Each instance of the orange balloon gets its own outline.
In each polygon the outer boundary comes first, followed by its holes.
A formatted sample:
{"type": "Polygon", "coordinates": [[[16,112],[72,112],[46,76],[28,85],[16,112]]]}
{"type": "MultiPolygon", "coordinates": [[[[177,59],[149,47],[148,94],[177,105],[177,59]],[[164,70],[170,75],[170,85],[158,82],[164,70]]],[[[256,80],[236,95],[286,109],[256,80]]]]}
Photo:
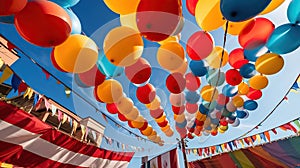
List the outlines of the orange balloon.
{"type": "Polygon", "coordinates": [[[206,115],[203,114],[198,111],[196,114],[196,119],[200,121],[205,121],[206,119],[206,115]]]}
{"type": "Polygon", "coordinates": [[[246,83],[242,82],[238,85],[238,93],[242,95],[246,95],[249,91],[249,87],[246,83]]]}
{"type": "Polygon", "coordinates": [[[218,90],[212,86],[211,85],[207,85],[203,87],[200,92],[201,95],[203,100],[210,102],[216,99],[217,99],[218,95],[218,90]]]}
{"type": "Polygon", "coordinates": [[[166,119],[166,117],[164,113],[162,116],[154,120],[158,123],[161,123],[165,121],[166,119]]]}
{"type": "Polygon", "coordinates": [[[180,123],[184,122],[185,118],[185,114],[183,113],[179,115],[174,114],[174,120],[179,123],[180,123]]]}
{"type": "Polygon", "coordinates": [[[234,98],[233,96],[232,102],[235,107],[242,107],[244,104],[244,99],[243,98],[239,96],[235,96],[234,98]]]}
{"type": "Polygon", "coordinates": [[[120,14],[125,15],[123,14],[128,14],[136,12],[137,7],[140,1],[141,0],[103,0],[104,2],[107,6],[110,9],[114,12],[120,14]]]}
{"type": "Polygon", "coordinates": [[[112,103],[116,102],[121,98],[123,97],[123,89],[121,84],[117,81],[113,79],[108,79],[110,80],[105,80],[102,84],[97,86],[96,91],[97,95],[99,98],[101,100],[106,103],[112,103]]]}
{"type": "Polygon", "coordinates": [[[146,107],[150,110],[155,110],[159,108],[160,106],[160,99],[157,95],[154,100],[150,103],[149,104],[145,104],[146,107]]]}
{"type": "Polygon", "coordinates": [[[132,126],[135,128],[140,128],[144,125],[145,121],[145,120],[142,116],[138,116],[135,120],[131,121],[132,126]]]}
{"type": "Polygon", "coordinates": [[[224,66],[227,64],[229,56],[227,51],[224,48],[224,51],[223,58],[222,58],[223,48],[219,46],[215,46],[213,50],[208,57],[205,58],[205,59],[209,65],[211,67],[217,69],[215,68],[220,68],[224,66]],[[220,67],[220,63],[222,59],[222,62],[221,67],[220,67]]]}
{"type": "Polygon", "coordinates": [[[169,124],[164,127],[161,127],[161,130],[164,132],[170,129],[170,125],[169,124]]]}
{"type": "Polygon", "coordinates": [[[126,119],[131,121],[136,119],[139,115],[139,112],[137,108],[135,107],[133,107],[131,111],[127,114],[125,114],[126,119]]]}
{"type": "Polygon", "coordinates": [[[175,72],[180,73],[184,75],[186,72],[188,68],[188,61],[185,59],[180,67],[176,69],[171,71],[171,73],[177,73],[175,72]]]}
{"type": "MultiPolygon", "coordinates": [[[[229,22],[228,27],[227,33],[233,35],[239,35],[240,33],[243,29],[252,19],[247,20],[242,22],[229,22]]],[[[225,30],[226,28],[226,24],[224,24],[222,28],[225,30]]]]}
{"type": "Polygon", "coordinates": [[[139,33],[135,30],[129,27],[125,26],[121,26],[111,30],[105,37],[103,45],[104,53],[109,61],[113,64],[117,66],[129,66],[133,64],[141,57],[143,50],[144,46],[142,38],[139,33]]]}
{"type": "Polygon", "coordinates": [[[129,98],[125,97],[121,97],[123,98],[120,98],[116,105],[118,109],[121,114],[125,115],[129,113],[133,110],[133,101],[129,98]]]}
{"type": "Polygon", "coordinates": [[[185,53],[184,49],[179,43],[175,42],[170,42],[166,43],[163,43],[159,48],[157,52],[157,58],[159,65],[165,69],[170,71],[178,69],[183,63],[185,58],[185,53]]]}
{"type": "Polygon", "coordinates": [[[254,89],[259,90],[266,88],[268,84],[268,80],[266,76],[259,75],[255,75],[257,76],[252,76],[254,77],[250,78],[249,83],[250,87],[254,89]]]}
{"type": "Polygon", "coordinates": [[[166,136],[170,137],[173,136],[174,133],[172,129],[169,129],[164,132],[166,136]]]}
{"type": "Polygon", "coordinates": [[[140,132],[142,133],[142,134],[146,136],[150,136],[152,133],[153,132],[153,128],[152,127],[148,125],[146,129],[140,132]]]}

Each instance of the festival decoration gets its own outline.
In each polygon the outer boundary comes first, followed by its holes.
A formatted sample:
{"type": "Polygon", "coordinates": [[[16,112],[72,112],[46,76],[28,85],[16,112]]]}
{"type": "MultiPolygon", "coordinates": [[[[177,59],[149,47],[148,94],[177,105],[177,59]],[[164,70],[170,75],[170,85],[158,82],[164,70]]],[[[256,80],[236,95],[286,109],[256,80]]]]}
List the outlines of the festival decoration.
{"type": "Polygon", "coordinates": [[[184,49],[179,43],[175,42],[167,42],[169,43],[165,43],[160,46],[157,52],[157,58],[158,62],[162,68],[163,68],[170,71],[178,69],[183,63],[185,56],[184,49]]]}
{"type": "Polygon", "coordinates": [[[0,16],[6,16],[15,14],[19,12],[26,6],[27,2],[27,0],[10,0],[6,1],[1,1],[0,5],[1,7],[0,12],[0,16]]]}
{"type": "Polygon", "coordinates": [[[213,50],[214,44],[213,37],[207,32],[201,31],[197,31],[199,32],[196,32],[191,36],[189,38],[186,45],[186,51],[189,57],[193,60],[201,60],[207,57],[213,50]],[[203,47],[198,47],[200,45],[203,47]]]}

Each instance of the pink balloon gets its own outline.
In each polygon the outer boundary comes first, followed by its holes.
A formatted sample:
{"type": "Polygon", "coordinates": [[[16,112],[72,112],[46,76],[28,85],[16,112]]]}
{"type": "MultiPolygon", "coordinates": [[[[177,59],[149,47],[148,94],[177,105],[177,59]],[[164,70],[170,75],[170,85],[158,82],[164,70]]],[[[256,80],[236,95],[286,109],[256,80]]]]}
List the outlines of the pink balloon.
{"type": "Polygon", "coordinates": [[[169,97],[170,103],[174,106],[179,107],[183,105],[184,105],[185,101],[185,97],[184,93],[175,94],[171,93],[169,97]]]}
{"type": "Polygon", "coordinates": [[[201,83],[200,78],[194,75],[192,74],[194,73],[189,72],[191,73],[187,73],[185,76],[186,82],[186,88],[191,91],[195,91],[200,87],[201,83]]]}
{"type": "Polygon", "coordinates": [[[187,102],[186,104],[186,108],[187,112],[191,113],[192,114],[196,113],[198,110],[198,104],[192,104],[187,102]]]}
{"type": "Polygon", "coordinates": [[[143,58],[139,58],[137,62],[130,66],[125,67],[125,74],[130,81],[135,84],[141,84],[149,80],[149,79],[151,75],[152,70],[150,65],[148,61],[147,60],[143,58]]]}
{"type": "Polygon", "coordinates": [[[212,35],[207,32],[203,31],[199,31],[197,32],[196,32],[188,39],[186,47],[186,50],[189,56],[192,60],[201,60],[205,58],[213,51],[214,45],[214,41],[212,35]]]}

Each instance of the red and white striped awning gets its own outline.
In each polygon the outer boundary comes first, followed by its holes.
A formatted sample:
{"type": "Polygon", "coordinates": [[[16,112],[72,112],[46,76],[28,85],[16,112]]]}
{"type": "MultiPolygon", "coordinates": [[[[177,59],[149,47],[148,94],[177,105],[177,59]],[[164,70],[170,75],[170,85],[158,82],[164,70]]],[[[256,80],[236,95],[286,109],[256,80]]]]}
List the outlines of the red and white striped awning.
{"type": "Polygon", "coordinates": [[[28,167],[60,167],[58,168],[67,167],[114,167],[123,168],[127,167],[134,154],[131,152],[117,152],[101,149],[94,146],[83,143],[65,134],[60,132],[28,113],[4,102],[0,101],[0,162],[10,163],[17,166],[28,167]]]}

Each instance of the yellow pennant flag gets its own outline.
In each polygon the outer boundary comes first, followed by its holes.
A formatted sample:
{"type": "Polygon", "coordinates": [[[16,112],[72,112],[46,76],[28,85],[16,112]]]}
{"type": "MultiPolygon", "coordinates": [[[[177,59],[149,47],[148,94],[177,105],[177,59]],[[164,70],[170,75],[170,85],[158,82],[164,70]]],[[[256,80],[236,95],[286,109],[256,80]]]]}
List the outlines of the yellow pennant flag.
{"type": "Polygon", "coordinates": [[[67,121],[68,117],[66,114],[62,113],[63,116],[62,123],[63,124],[67,121]]]}
{"type": "Polygon", "coordinates": [[[225,149],[227,152],[227,149],[226,149],[224,144],[221,144],[221,147],[224,153],[225,149]]]}
{"type": "Polygon", "coordinates": [[[259,134],[256,134],[256,138],[259,145],[261,142],[261,138],[259,134]]]}
{"type": "Polygon", "coordinates": [[[7,65],[3,71],[2,76],[0,78],[0,84],[7,80],[13,73],[13,72],[7,65]]]}
{"type": "Polygon", "coordinates": [[[76,133],[77,125],[78,127],[78,122],[75,120],[73,120],[73,133],[76,133]]]}
{"type": "Polygon", "coordinates": [[[244,144],[243,140],[241,139],[239,141],[241,144],[243,149],[245,147],[244,144]]]}
{"type": "Polygon", "coordinates": [[[84,125],[80,125],[82,134],[81,139],[82,141],[86,133],[86,127],[84,125]]]}

